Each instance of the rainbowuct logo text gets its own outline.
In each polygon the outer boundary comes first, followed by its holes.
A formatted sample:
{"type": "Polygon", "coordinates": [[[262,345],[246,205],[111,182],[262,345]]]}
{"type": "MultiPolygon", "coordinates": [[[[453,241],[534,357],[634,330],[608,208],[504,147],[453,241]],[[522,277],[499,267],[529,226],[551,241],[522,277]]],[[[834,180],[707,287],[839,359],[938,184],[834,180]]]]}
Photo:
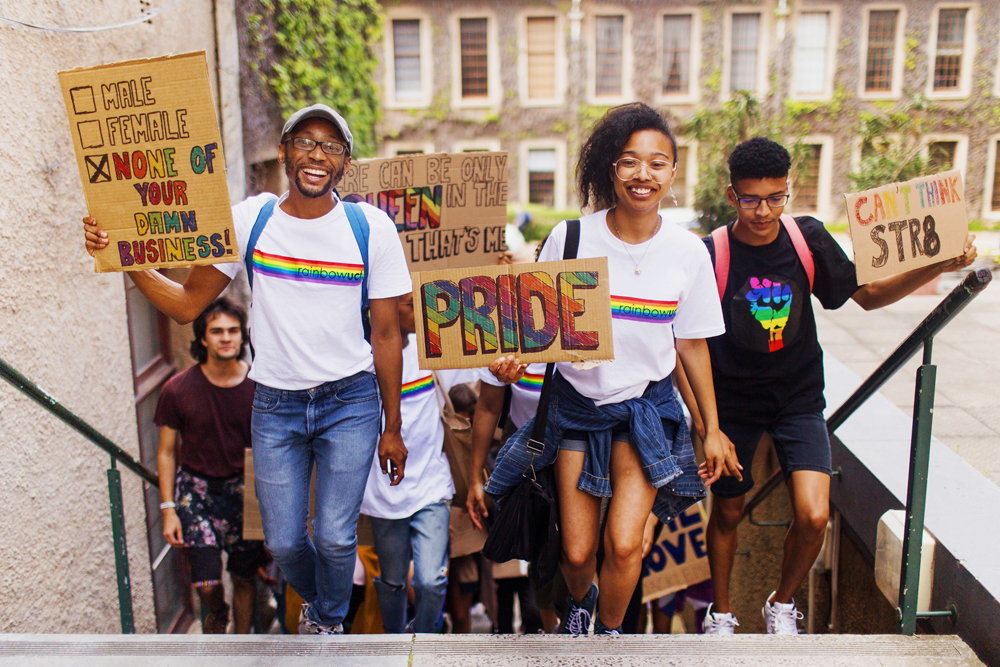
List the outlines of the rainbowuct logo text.
{"type": "Polygon", "coordinates": [[[612,318],[651,323],[669,323],[673,321],[676,315],[678,301],[663,301],[649,300],[611,295],[612,318]]]}
{"type": "Polygon", "coordinates": [[[427,376],[407,383],[403,383],[401,390],[401,398],[408,399],[430,391],[434,386],[432,374],[427,376]]]}
{"type": "Polygon", "coordinates": [[[525,373],[520,380],[516,383],[519,388],[529,391],[536,392],[540,392],[544,381],[544,374],[533,374],[525,373]]]}
{"type": "Polygon", "coordinates": [[[746,299],[750,303],[751,313],[764,329],[769,332],[769,351],[773,352],[783,348],[783,342],[782,333],[786,326],[789,317],[793,296],[791,287],[765,278],[761,279],[753,277],[749,279],[751,288],[746,295],[746,299]]]}
{"type": "Polygon", "coordinates": [[[253,259],[253,269],[259,274],[296,281],[345,286],[355,286],[360,284],[364,274],[364,265],[325,262],[299,259],[265,253],[255,249],[253,259]]]}

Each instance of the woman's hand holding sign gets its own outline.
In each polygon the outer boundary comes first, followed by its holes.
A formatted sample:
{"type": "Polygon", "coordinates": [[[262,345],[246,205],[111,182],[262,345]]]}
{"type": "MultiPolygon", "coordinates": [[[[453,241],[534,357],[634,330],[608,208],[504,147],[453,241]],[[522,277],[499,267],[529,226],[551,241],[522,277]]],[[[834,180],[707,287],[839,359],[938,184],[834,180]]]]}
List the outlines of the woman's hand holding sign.
{"type": "Polygon", "coordinates": [[[506,357],[499,357],[489,365],[490,372],[500,381],[507,385],[515,383],[521,379],[527,367],[527,364],[522,364],[520,360],[511,355],[506,357]]]}
{"type": "Polygon", "coordinates": [[[86,248],[89,255],[93,257],[97,251],[106,248],[109,242],[107,233],[99,228],[95,219],[88,216],[83,219],[86,248]]]}

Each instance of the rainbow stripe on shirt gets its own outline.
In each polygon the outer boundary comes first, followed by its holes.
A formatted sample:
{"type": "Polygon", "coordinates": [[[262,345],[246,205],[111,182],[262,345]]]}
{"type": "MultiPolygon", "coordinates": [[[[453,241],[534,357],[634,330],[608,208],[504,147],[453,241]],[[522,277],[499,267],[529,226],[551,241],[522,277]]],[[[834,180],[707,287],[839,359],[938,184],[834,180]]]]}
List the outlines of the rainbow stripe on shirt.
{"type": "Polygon", "coordinates": [[[402,399],[412,398],[433,389],[433,374],[407,383],[402,383],[401,396],[402,399]]]}
{"type": "Polygon", "coordinates": [[[544,374],[536,374],[524,373],[521,379],[516,382],[516,385],[521,389],[533,392],[540,392],[544,381],[544,374]]]}
{"type": "Polygon", "coordinates": [[[669,323],[673,321],[677,310],[677,301],[658,301],[611,295],[612,317],[616,319],[621,319],[640,322],[655,323],[669,323]]]}
{"type": "Polygon", "coordinates": [[[288,280],[349,287],[360,285],[364,275],[364,268],[362,264],[337,263],[300,259],[265,253],[255,248],[252,262],[254,271],[260,274],[288,280]]]}

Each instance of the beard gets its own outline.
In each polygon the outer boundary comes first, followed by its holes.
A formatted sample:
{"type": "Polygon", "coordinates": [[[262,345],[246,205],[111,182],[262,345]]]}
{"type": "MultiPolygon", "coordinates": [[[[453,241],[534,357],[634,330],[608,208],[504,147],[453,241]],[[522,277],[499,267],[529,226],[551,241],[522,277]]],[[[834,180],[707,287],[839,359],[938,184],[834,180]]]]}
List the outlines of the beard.
{"type": "Polygon", "coordinates": [[[330,191],[342,179],[345,170],[343,163],[337,172],[332,173],[331,178],[323,184],[318,186],[308,186],[301,181],[300,174],[297,168],[293,179],[291,172],[292,166],[286,163],[286,174],[295,184],[300,193],[309,198],[319,198],[327,195],[330,191]]]}

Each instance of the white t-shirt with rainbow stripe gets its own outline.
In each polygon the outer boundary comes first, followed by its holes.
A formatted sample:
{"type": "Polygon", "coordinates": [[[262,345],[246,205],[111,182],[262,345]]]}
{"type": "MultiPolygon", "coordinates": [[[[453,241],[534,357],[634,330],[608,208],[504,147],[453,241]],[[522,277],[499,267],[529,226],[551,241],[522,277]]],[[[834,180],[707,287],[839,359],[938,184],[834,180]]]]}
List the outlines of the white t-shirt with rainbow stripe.
{"type": "MultiPolygon", "coordinates": [[[[509,416],[514,427],[518,428],[535,416],[543,382],[546,364],[542,363],[533,363],[528,365],[523,377],[517,382],[511,385],[512,390],[509,416]]],[[[477,369],[478,377],[482,382],[495,386],[504,386],[487,368],[477,369]]]]}

